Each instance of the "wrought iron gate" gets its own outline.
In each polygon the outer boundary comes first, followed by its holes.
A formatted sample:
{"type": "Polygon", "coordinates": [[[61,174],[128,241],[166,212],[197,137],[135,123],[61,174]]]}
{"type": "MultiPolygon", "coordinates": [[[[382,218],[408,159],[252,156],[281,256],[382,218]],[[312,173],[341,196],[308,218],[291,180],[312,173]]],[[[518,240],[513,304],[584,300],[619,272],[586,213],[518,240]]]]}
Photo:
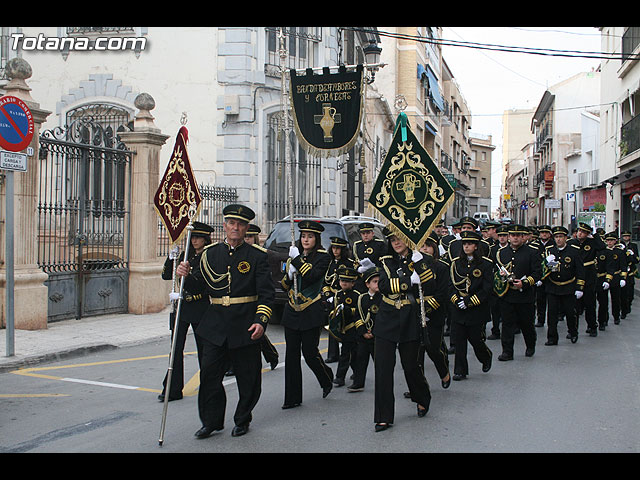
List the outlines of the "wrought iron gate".
{"type": "Polygon", "coordinates": [[[44,131],[39,138],[41,166],[38,209],[38,264],[48,275],[48,322],[109,313],[124,313],[128,308],[129,247],[131,168],[131,153],[118,138],[117,131],[122,128],[91,115],[81,115],[68,118],[67,126],[44,131]]]}

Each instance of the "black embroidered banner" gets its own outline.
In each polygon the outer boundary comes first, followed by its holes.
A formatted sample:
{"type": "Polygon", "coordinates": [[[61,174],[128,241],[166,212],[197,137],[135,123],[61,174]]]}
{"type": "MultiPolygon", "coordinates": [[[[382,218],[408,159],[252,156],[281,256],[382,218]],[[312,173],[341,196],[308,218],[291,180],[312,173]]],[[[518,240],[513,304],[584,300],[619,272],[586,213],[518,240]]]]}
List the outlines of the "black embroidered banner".
{"type": "Polygon", "coordinates": [[[310,154],[317,156],[336,156],[347,152],[357,140],[364,106],[363,97],[363,67],[359,64],[355,71],[347,71],[345,67],[340,67],[337,73],[330,73],[329,68],[325,67],[322,74],[315,74],[308,68],[305,74],[299,75],[292,69],[290,73],[290,95],[295,129],[300,142],[310,154]]]}

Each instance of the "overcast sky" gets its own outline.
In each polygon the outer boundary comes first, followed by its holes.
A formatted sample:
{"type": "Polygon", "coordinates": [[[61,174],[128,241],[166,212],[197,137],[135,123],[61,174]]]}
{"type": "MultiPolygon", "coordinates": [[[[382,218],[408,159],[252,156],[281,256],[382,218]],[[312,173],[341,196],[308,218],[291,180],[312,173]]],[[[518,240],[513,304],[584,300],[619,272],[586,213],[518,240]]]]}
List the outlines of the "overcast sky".
{"type": "MultiPolygon", "coordinates": [[[[512,109],[536,108],[547,88],[580,72],[589,71],[598,67],[601,60],[585,58],[573,58],[506,52],[499,52],[456,46],[443,46],[443,56],[458,83],[472,115],[472,132],[492,135],[492,140],[496,148],[493,153],[492,176],[492,211],[497,208],[500,194],[502,151],[502,115],[505,110],[512,109]]],[[[583,52],[601,52],[600,31],[594,27],[443,27],[443,40],[459,41],[515,47],[531,47],[545,49],[578,51],[583,52]]]]}

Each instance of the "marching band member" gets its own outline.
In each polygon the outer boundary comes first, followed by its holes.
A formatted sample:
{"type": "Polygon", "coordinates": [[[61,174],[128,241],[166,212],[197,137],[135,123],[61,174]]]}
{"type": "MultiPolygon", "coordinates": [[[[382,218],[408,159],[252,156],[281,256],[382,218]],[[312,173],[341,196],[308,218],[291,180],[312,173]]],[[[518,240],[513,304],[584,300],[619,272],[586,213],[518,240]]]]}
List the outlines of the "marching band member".
{"type": "MultiPolygon", "coordinates": [[[[486,338],[489,340],[495,340],[500,339],[500,323],[501,323],[499,299],[494,289],[489,298],[492,325],[491,328],[491,334],[486,338]]],[[[502,225],[496,229],[497,241],[490,247],[489,257],[493,264],[495,275],[496,263],[496,256],[499,249],[508,245],[508,226],[502,225]]]]}
{"type": "MultiPolygon", "coordinates": [[[[170,326],[172,340],[174,334],[178,335],[176,342],[176,349],[174,353],[174,359],[171,386],[169,390],[169,401],[183,399],[184,377],[184,360],[183,353],[189,326],[195,332],[209,304],[206,294],[193,294],[183,289],[183,299],[177,330],[174,329],[176,311],[170,313],[170,326]]],[[[189,252],[189,262],[192,268],[199,264],[201,255],[205,247],[211,243],[211,235],[213,228],[201,222],[194,221],[191,236],[189,252]]],[[[165,280],[173,280],[174,264],[174,259],[168,257],[165,262],[161,277],[165,280]]],[[[199,336],[194,335],[198,357],[199,366],[202,358],[202,346],[199,336]]],[[[159,401],[164,402],[166,391],[167,373],[163,381],[163,391],[158,397],[159,401]]],[[[184,251],[178,256],[178,263],[184,259],[184,251]]]]}
{"type": "Polygon", "coordinates": [[[259,340],[263,334],[272,311],[271,307],[275,295],[266,253],[260,249],[243,242],[249,223],[256,216],[251,209],[242,205],[229,205],[223,209],[225,241],[208,246],[202,253],[199,265],[190,274],[191,264],[182,261],[176,270],[177,275],[185,277],[184,286],[190,292],[207,294],[210,298],[210,304],[196,331],[201,338],[203,349],[200,374],[200,387],[198,395],[198,408],[202,426],[195,434],[197,438],[205,438],[223,428],[226,405],[226,395],[222,382],[230,360],[237,382],[239,397],[234,416],[234,426],[231,436],[240,436],[247,433],[252,416],[252,411],[259,399],[261,392],[261,357],[259,340]]]}
{"type": "Polygon", "coordinates": [[[357,349],[356,318],[358,296],[360,296],[358,291],[353,288],[358,277],[358,273],[355,269],[344,266],[340,266],[337,272],[340,288],[334,295],[332,303],[333,308],[329,315],[329,331],[341,344],[341,351],[335,376],[333,382],[338,387],[345,385],[345,377],[349,367],[355,365],[357,349]]]}
{"type": "Polygon", "coordinates": [[[510,225],[509,230],[509,246],[502,248],[497,252],[496,259],[497,266],[501,274],[507,281],[508,288],[504,294],[499,298],[502,324],[501,341],[503,350],[497,360],[504,361],[513,360],[514,333],[517,326],[521,331],[526,345],[525,356],[530,357],[534,355],[537,336],[534,325],[535,284],[541,277],[541,259],[536,248],[524,243],[524,235],[527,229],[521,225],[510,225]]]}
{"type": "Polygon", "coordinates": [[[585,272],[581,261],[580,248],[574,244],[570,245],[567,243],[568,231],[564,226],[554,226],[552,231],[555,242],[546,248],[544,260],[547,270],[544,276],[544,288],[546,293],[548,306],[547,327],[547,340],[545,345],[549,346],[558,344],[558,332],[557,328],[558,320],[560,313],[566,317],[568,336],[573,344],[578,341],[578,329],[575,308],[576,300],[582,298],[585,281],[585,272]]]}
{"type": "Polygon", "coordinates": [[[608,324],[609,312],[609,294],[611,298],[611,312],[614,319],[614,324],[620,324],[621,306],[621,293],[624,289],[626,284],[627,270],[627,257],[626,250],[618,242],[617,232],[609,232],[604,237],[607,248],[601,252],[597,258],[598,276],[598,280],[601,280],[601,272],[604,266],[606,273],[605,281],[609,282],[610,287],[607,289],[598,288],[597,292],[599,305],[598,312],[598,329],[603,332],[608,324]]]}
{"type": "Polygon", "coordinates": [[[285,353],[285,389],[283,409],[295,408],[302,403],[302,387],[301,354],[316,377],[323,391],[323,398],[329,394],[332,388],[333,372],[323,361],[318,349],[321,331],[325,323],[326,316],[321,300],[321,291],[324,278],[330,259],[321,244],[321,233],[325,229],[320,223],[309,220],[299,222],[300,237],[295,246],[291,246],[284,276],[281,281],[282,286],[288,293],[289,300],[284,310],[281,323],[284,328],[286,346],[285,353]],[[297,297],[293,283],[294,278],[297,279],[297,297]]]}
{"type": "Polygon", "coordinates": [[[578,312],[584,311],[587,328],[586,333],[593,337],[597,336],[596,297],[596,286],[597,276],[595,263],[597,255],[607,247],[598,235],[592,235],[592,226],[580,221],[575,239],[568,240],[570,245],[577,245],[580,249],[582,256],[582,262],[585,267],[585,278],[584,295],[577,301],[577,308],[578,312]]]}
{"type": "MultiPolygon", "coordinates": [[[[355,268],[355,261],[350,257],[349,246],[347,240],[336,236],[330,238],[331,243],[329,253],[331,260],[325,274],[322,290],[323,299],[328,311],[333,307],[328,302],[332,301],[333,297],[340,287],[337,271],[340,266],[345,266],[351,268],[355,268]]],[[[332,363],[338,361],[340,354],[340,346],[337,340],[333,336],[329,335],[328,342],[328,349],[326,363],[332,363]]]]}
{"type": "Polygon", "coordinates": [[[453,380],[457,381],[466,378],[468,374],[467,349],[467,341],[471,344],[477,359],[482,363],[482,372],[488,372],[491,367],[492,359],[492,353],[485,343],[485,326],[490,313],[489,308],[489,299],[493,285],[493,265],[487,257],[482,257],[478,251],[478,245],[482,238],[475,232],[463,230],[461,237],[463,252],[461,256],[453,259],[450,266],[451,292],[450,301],[454,305],[452,323],[456,324],[455,333],[455,363],[453,380]]]}
{"type": "Polygon", "coordinates": [[[419,274],[413,270],[412,252],[403,241],[386,227],[385,235],[389,240],[389,254],[381,258],[382,266],[379,284],[382,300],[373,330],[375,341],[375,373],[374,418],[376,432],[386,430],[394,423],[394,383],[393,379],[396,360],[396,349],[399,353],[411,398],[417,405],[418,417],[425,417],[430,404],[431,396],[428,383],[420,369],[417,361],[421,335],[418,318],[414,287],[420,282],[419,274]]]}
{"type": "MultiPolygon", "coordinates": [[[[536,327],[544,327],[547,311],[547,304],[545,290],[545,283],[540,282],[536,286],[536,301],[537,321],[535,324],[536,327]]],[[[546,249],[552,246],[554,243],[552,228],[547,225],[543,225],[538,228],[539,237],[536,244],[539,249],[540,256],[544,258],[546,249]]]]}
{"type": "Polygon", "coordinates": [[[370,357],[375,360],[374,337],[372,331],[375,323],[375,319],[381,303],[381,294],[379,290],[378,284],[381,271],[379,267],[374,267],[362,273],[362,278],[365,283],[367,290],[358,297],[356,326],[357,340],[358,348],[357,346],[356,361],[354,371],[353,384],[347,388],[349,392],[358,392],[364,390],[367,369],[370,357]]]}
{"type": "Polygon", "coordinates": [[[638,270],[637,266],[640,262],[640,256],[637,245],[631,241],[631,232],[627,230],[622,232],[621,239],[622,239],[622,243],[626,249],[628,263],[627,276],[625,280],[625,285],[622,289],[621,294],[621,318],[625,319],[626,315],[630,312],[634,296],[635,275],[636,277],[638,270]]]}

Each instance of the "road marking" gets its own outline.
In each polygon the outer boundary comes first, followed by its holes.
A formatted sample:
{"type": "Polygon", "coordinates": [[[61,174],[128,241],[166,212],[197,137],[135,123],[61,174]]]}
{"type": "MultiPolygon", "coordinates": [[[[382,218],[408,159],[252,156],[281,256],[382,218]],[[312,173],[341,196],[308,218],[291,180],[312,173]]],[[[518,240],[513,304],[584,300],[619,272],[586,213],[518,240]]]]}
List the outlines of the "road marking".
{"type": "Polygon", "coordinates": [[[27,398],[50,397],[67,397],[71,395],[66,394],[0,394],[0,398],[27,398]]]}

